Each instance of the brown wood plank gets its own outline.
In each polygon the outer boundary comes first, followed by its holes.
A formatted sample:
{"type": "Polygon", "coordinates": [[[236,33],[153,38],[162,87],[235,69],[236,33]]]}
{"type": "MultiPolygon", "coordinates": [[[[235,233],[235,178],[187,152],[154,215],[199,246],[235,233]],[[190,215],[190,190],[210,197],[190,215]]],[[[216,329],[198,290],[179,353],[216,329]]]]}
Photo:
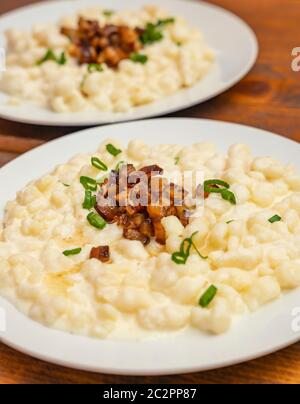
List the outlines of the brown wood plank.
{"type": "Polygon", "coordinates": [[[44,143],[42,140],[29,138],[24,138],[13,136],[6,136],[1,134],[0,137],[0,150],[5,152],[19,154],[24,153],[44,143]]]}
{"type": "Polygon", "coordinates": [[[0,167],[1,167],[19,155],[15,153],[5,152],[0,151],[0,167]]]}
{"type": "MultiPolygon", "coordinates": [[[[211,3],[220,5],[236,13],[253,27],[258,37],[261,49],[258,62],[249,75],[233,88],[212,100],[190,109],[171,115],[214,119],[236,122],[259,127],[279,133],[300,142],[300,73],[296,73],[291,70],[291,49],[300,45],[299,28],[300,0],[210,0],[211,3]]],[[[68,369],[43,362],[29,357],[0,344],[0,383],[159,383],[300,383],[300,343],[275,354],[247,363],[224,369],[189,375],[158,377],[127,377],[100,375],[68,369]]],[[[0,119],[0,166],[21,153],[40,144],[39,140],[49,140],[74,131],[80,128],[53,128],[19,124],[0,119]]],[[[35,2],[28,0],[0,1],[0,14],[16,7],[35,2]]]]}

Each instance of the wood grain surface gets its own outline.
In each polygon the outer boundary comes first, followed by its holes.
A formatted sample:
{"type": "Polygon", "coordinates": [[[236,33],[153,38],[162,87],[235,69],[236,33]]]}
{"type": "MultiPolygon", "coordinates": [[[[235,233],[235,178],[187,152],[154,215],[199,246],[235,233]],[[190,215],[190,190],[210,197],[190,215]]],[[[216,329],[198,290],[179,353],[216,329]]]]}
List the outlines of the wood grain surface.
{"type": "MultiPolygon", "coordinates": [[[[256,65],[247,77],[233,88],[214,99],[203,104],[169,116],[177,116],[207,118],[236,122],[259,127],[279,133],[300,142],[300,73],[293,72],[291,68],[291,52],[294,47],[300,46],[299,26],[300,14],[300,0],[212,0],[208,2],[225,7],[237,14],[251,25],[257,34],[260,45],[260,54],[256,65]]],[[[68,369],[43,362],[29,357],[0,344],[0,383],[296,383],[300,383],[300,342],[282,351],[254,361],[224,369],[195,374],[163,377],[126,377],[95,374],[68,369]]],[[[0,119],[0,167],[18,155],[46,141],[74,131],[77,128],[55,128],[18,124],[0,119]]],[[[36,2],[28,0],[1,0],[0,5],[0,14],[17,7],[36,2]]]]}

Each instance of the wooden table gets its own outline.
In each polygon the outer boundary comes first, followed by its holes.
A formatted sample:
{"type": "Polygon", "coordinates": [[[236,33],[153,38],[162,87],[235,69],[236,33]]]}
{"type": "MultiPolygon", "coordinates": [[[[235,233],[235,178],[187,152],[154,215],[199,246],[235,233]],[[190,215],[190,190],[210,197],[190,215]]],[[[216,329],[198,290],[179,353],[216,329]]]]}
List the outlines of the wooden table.
{"type": "MultiPolygon", "coordinates": [[[[171,115],[178,116],[208,118],[236,122],[256,126],[279,133],[300,142],[300,73],[293,72],[291,68],[291,52],[294,47],[300,46],[299,28],[300,0],[210,0],[210,3],[215,3],[235,12],[252,26],[258,36],[261,49],[257,64],[248,76],[233,88],[215,99],[193,108],[171,115]]],[[[220,370],[196,374],[165,377],[122,377],[101,375],[67,369],[30,358],[0,344],[0,383],[300,383],[300,343],[278,353],[244,364],[220,370]]],[[[0,120],[0,166],[25,151],[47,140],[72,132],[75,128],[55,128],[24,125],[0,120]]],[[[1,13],[22,5],[35,2],[28,0],[11,0],[0,4],[1,13]]]]}

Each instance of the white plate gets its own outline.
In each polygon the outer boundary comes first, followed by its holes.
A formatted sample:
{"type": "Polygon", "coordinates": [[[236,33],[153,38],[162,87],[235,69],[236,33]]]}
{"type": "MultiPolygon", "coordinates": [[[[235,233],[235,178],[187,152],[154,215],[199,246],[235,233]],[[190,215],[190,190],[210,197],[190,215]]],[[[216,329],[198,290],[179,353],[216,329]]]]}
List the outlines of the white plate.
{"type": "Polygon", "coordinates": [[[202,30],[210,47],[216,50],[217,58],[216,65],[204,79],[194,86],[188,89],[181,90],[174,95],[155,103],[133,109],[132,113],[124,113],[82,112],[71,114],[61,114],[27,104],[18,107],[6,105],[7,96],[0,92],[0,117],[21,122],[44,125],[65,126],[84,126],[124,121],[135,120],[148,117],[159,116],[187,108],[207,100],[221,93],[239,81],[248,72],[255,62],[258,50],[257,40],[253,32],[241,19],[225,10],[209,4],[185,0],[131,0],[127,2],[123,0],[71,0],[61,0],[41,3],[16,10],[0,18],[0,47],[5,46],[4,31],[12,27],[30,29],[35,22],[56,22],[64,15],[69,15],[92,4],[97,4],[110,9],[122,9],[126,8],[137,9],[146,4],[157,4],[170,10],[171,14],[184,16],[194,26],[202,30]]]}
{"type": "MultiPolygon", "coordinates": [[[[7,332],[0,334],[1,340],[6,344],[35,357],[66,366],[106,373],[137,375],[172,374],[199,371],[226,366],[258,357],[280,349],[300,340],[300,334],[292,331],[292,309],[300,306],[299,289],[285,295],[282,299],[264,307],[254,314],[246,316],[231,329],[227,334],[219,336],[207,336],[198,332],[185,332],[171,338],[157,340],[137,341],[107,341],[72,335],[47,328],[29,319],[19,312],[10,304],[0,298],[0,306],[5,309],[7,317],[7,332]]],[[[7,200],[15,197],[15,193],[29,181],[41,176],[51,170],[55,165],[65,162],[76,153],[95,150],[99,143],[106,137],[113,137],[125,143],[134,138],[141,137],[150,144],[164,142],[188,144],[199,141],[213,141],[224,153],[232,143],[247,143],[252,147],[255,155],[270,155],[287,163],[292,162],[300,169],[299,144],[265,131],[244,126],[214,121],[189,119],[159,119],[90,129],[52,141],[16,159],[0,170],[0,190],[0,207],[2,211],[7,200]]]]}

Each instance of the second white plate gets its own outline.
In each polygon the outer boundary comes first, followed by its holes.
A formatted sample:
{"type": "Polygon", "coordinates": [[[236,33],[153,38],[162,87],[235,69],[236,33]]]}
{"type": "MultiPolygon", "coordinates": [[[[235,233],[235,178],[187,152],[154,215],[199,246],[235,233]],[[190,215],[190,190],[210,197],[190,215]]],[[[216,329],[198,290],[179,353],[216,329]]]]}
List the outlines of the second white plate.
{"type": "MultiPolygon", "coordinates": [[[[35,357],[59,364],[82,369],[108,373],[132,375],[172,374],[205,370],[229,365],[262,356],[280,349],[299,340],[300,336],[292,326],[299,315],[299,294],[299,288],[250,315],[245,316],[226,334],[218,336],[205,335],[197,331],[182,332],[169,338],[155,340],[131,341],[101,340],[69,334],[44,327],[26,317],[4,299],[0,297],[0,313],[6,313],[7,325],[5,333],[0,331],[0,341],[35,357]]],[[[158,119],[90,129],[52,141],[20,157],[7,165],[0,170],[0,189],[6,190],[0,194],[0,217],[2,217],[4,206],[7,200],[15,198],[16,193],[30,181],[50,172],[56,164],[63,163],[77,153],[93,151],[106,138],[115,138],[125,145],[133,138],[141,138],[148,144],[170,143],[191,144],[201,141],[212,141],[224,153],[232,143],[247,143],[252,149],[255,156],[269,155],[286,163],[292,163],[300,170],[299,154],[300,145],[287,139],[255,128],[215,121],[186,119],[158,119]]]]}
{"type": "MultiPolygon", "coordinates": [[[[255,35],[248,25],[235,15],[219,7],[199,1],[183,0],[131,0],[124,5],[124,0],[84,0],[84,7],[95,4],[100,5],[105,8],[118,10],[126,8],[137,9],[146,4],[156,4],[170,10],[171,14],[184,16],[192,26],[199,28],[203,32],[209,46],[216,51],[217,60],[215,66],[205,78],[193,87],[181,90],[177,93],[158,102],[144,106],[135,108],[132,112],[124,113],[83,112],[70,114],[59,114],[46,109],[26,104],[18,107],[7,105],[7,96],[0,92],[0,117],[15,121],[42,125],[65,126],[84,126],[141,119],[147,117],[160,116],[193,106],[209,99],[223,92],[235,84],[246,75],[256,61],[258,47],[255,35]]],[[[9,28],[29,29],[36,23],[58,22],[62,16],[72,14],[83,8],[82,0],[63,0],[59,1],[47,1],[22,8],[7,14],[0,18],[0,47],[5,47],[4,31],[9,28]]]]}

